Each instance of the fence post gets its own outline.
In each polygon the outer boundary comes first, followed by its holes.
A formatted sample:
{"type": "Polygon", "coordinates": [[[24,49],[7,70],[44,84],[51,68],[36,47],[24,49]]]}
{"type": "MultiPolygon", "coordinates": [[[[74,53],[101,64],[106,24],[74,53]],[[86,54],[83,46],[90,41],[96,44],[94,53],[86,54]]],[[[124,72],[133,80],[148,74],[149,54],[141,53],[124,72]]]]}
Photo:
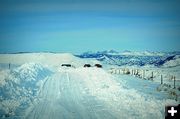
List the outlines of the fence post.
{"type": "Polygon", "coordinates": [[[153,70],[152,73],[152,81],[153,79],[154,76],[153,75],[153,70]]]}
{"type": "Polygon", "coordinates": [[[174,90],[176,87],[175,88],[175,83],[176,79],[175,81],[175,75],[174,77],[174,90]]]}
{"type": "Polygon", "coordinates": [[[141,72],[141,76],[140,76],[143,80],[143,69],[141,72]]]}
{"type": "Polygon", "coordinates": [[[163,84],[163,76],[161,74],[161,84],[163,84]]]}
{"type": "Polygon", "coordinates": [[[10,64],[9,62],[8,68],[10,69],[10,64]]]}
{"type": "Polygon", "coordinates": [[[133,74],[133,68],[132,70],[132,76],[133,74]]]}
{"type": "Polygon", "coordinates": [[[143,70],[143,74],[142,78],[145,79],[145,70],[143,70]]]}

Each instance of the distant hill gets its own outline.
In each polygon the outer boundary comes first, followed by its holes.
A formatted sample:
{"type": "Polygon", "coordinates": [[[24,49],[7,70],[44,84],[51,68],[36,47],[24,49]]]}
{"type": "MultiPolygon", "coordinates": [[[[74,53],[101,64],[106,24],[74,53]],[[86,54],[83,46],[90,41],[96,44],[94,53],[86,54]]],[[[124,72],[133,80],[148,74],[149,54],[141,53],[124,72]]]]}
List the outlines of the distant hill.
{"type": "MultiPolygon", "coordinates": [[[[177,63],[177,59],[179,59],[180,53],[180,52],[149,52],[151,51],[137,52],[127,51],[127,50],[123,52],[119,52],[112,50],[108,51],[96,52],[86,52],[80,55],[77,55],[78,57],[83,58],[92,58],[102,62],[106,64],[122,66],[128,65],[129,66],[134,66],[132,65],[140,66],[144,66],[148,65],[155,66],[159,67],[162,66],[168,62],[172,61],[176,61],[176,64],[174,64],[171,62],[171,64],[176,65],[180,65],[177,63]]],[[[164,65],[166,66],[168,66],[168,65],[164,65]]]]}

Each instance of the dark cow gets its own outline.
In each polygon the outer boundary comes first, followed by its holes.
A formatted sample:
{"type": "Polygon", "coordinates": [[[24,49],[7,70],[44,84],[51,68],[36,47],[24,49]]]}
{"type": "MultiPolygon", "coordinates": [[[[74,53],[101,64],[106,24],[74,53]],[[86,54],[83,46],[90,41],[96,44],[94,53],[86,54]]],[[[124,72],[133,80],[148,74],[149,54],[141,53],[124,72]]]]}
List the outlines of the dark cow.
{"type": "Polygon", "coordinates": [[[102,68],[102,65],[100,64],[96,64],[93,66],[99,67],[97,68],[102,68]]]}
{"type": "Polygon", "coordinates": [[[91,67],[91,65],[89,64],[85,64],[84,67],[91,67]]]}
{"type": "Polygon", "coordinates": [[[72,67],[72,65],[70,64],[63,64],[60,66],[67,67],[72,67]]]}

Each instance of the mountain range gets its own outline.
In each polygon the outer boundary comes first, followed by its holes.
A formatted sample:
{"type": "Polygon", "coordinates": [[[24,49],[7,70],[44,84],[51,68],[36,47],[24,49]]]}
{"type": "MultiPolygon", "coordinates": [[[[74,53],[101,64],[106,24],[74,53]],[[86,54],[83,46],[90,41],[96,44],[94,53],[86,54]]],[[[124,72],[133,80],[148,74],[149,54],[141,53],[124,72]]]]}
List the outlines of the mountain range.
{"type": "Polygon", "coordinates": [[[136,65],[137,66],[144,66],[148,65],[155,66],[159,67],[165,65],[163,64],[167,64],[170,61],[176,61],[176,62],[177,64],[174,65],[179,65],[179,62],[177,60],[179,61],[180,58],[180,53],[179,51],[173,52],[153,52],[149,51],[137,52],[128,51],[128,50],[122,52],[118,52],[114,50],[108,50],[110,51],[86,52],[84,53],[79,55],[75,55],[81,58],[92,58],[102,62],[102,63],[111,65],[126,66],[124,65],[132,66],[136,65]]]}

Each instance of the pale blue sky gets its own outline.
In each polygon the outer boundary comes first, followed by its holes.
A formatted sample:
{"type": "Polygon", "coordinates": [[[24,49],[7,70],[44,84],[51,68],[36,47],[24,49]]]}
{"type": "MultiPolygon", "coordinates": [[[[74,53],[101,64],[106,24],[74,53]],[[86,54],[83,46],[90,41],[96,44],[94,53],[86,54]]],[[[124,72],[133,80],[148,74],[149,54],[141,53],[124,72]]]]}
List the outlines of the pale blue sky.
{"type": "Polygon", "coordinates": [[[0,52],[40,52],[44,51],[59,52],[66,52],[79,53],[87,51],[93,51],[114,49],[119,51],[128,50],[141,51],[145,50],[160,51],[180,51],[180,9],[178,0],[113,0],[109,1],[105,0],[63,0],[59,1],[45,0],[38,1],[32,0],[15,0],[17,1],[9,0],[0,0],[0,52]]]}

